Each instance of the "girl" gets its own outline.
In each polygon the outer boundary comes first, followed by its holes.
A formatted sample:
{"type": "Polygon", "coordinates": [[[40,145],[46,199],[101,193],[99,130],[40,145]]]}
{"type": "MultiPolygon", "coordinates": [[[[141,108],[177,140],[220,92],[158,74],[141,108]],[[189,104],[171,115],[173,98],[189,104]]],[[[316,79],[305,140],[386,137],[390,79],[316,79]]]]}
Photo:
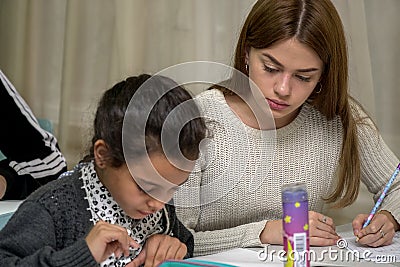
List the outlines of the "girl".
{"type": "MultiPolygon", "coordinates": [[[[214,253],[228,248],[258,246],[267,243],[282,244],[282,216],[280,190],[282,185],[295,182],[307,182],[309,197],[309,220],[310,244],[319,246],[334,245],[338,239],[333,220],[322,213],[327,202],[339,207],[349,206],[357,197],[360,181],[364,182],[370,191],[378,197],[399,161],[384,142],[371,121],[356,102],[348,94],[348,70],[346,45],[342,23],[334,6],[329,0],[260,0],[255,3],[244,24],[236,47],[234,66],[239,74],[234,73],[229,81],[197,96],[197,100],[212,132],[213,139],[207,151],[195,168],[201,170],[190,175],[189,184],[199,190],[188,197],[180,191],[175,198],[178,216],[187,227],[194,231],[195,255],[214,253]],[[244,99],[253,97],[249,81],[254,82],[271,112],[276,129],[276,138],[271,141],[269,131],[259,125],[254,112],[244,99]],[[239,75],[245,75],[247,86],[238,87],[242,82],[239,75]],[[181,203],[188,207],[177,207],[181,203]],[[235,85],[233,89],[226,84],[235,85]]],[[[353,222],[354,234],[358,236],[360,243],[374,247],[390,244],[395,233],[399,229],[400,213],[400,183],[396,182],[385,199],[380,211],[368,227],[361,229],[367,214],[357,215],[353,222]]]]}
{"type": "Polygon", "coordinates": [[[165,259],[180,259],[191,256],[193,249],[193,238],[189,231],[177,220],[174,209],[171,205],[165,205],[179,185],[185,182],[199,152],[198,146],[205,134],[205,124],[198,116],[198,110],[187,91],[168,78],[161,76],[152,77],[144,74],[118,83],[105,93],[99,103],[94,122],[94,133],[89,154],[72,171],[64,173],[58,180],[50,183],[36,191],[23,202],[0,234],[0,266],[95,266],[99,264],[103,266],[155,266],[165,259]],[[161,140],[163,124],[167,118],[171,121],[169,131],[178,131],[179,148],[175,147],[178,152],[168,154],[173,156],[181,153],[189,160],[184,169],[180,169],[167,158],[164,149],[170,147],[161,140]],[[164,192],[162,200],[158,194],[149,195],[142,189],[148,187],[164,192]],[[133,139],[122,130],[126,127],[138,134],[133,139]],[[189,100],[184,109],[174,109],[189,100]],[[144,118],[146,122],[142,130],[139,122],[144,118]],[[149,112],[143,118],[143,111],[149,107],[149,112]],[[139,145],[142,141],[145,146],[142,151],[139,145]],[[196,119],[186,120],[187,114],[196,119]],[[150,99],[156,99],[155,103],[148,103],[150,99]],[[129,104],[132,97],[136,100],[129,104]]]}

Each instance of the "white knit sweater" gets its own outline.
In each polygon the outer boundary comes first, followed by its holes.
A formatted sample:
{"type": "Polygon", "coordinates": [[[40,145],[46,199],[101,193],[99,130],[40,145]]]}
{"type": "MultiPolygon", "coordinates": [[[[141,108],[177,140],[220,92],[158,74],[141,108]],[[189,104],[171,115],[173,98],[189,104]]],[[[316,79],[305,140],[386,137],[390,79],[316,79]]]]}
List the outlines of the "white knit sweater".
{"type": "MultiPolygon", "coordinates": [[[[235,115],[226,102],[222,93],[215,89],[200,93],[196,98],[206,120],[212,136],[196,165],[194,172],[190,175],[189,180],[177,193],[174,198],[178,217],[194,233],[195,245],[194,255],[209,254],[236,247],[261,246],[259,236],[268,220],[281,219],[281,186],[288,183],[306,182],[309,196],[309,209],[321,213],[325,207],[322,197],[326,197],[335,186],[336,178],[335,172],[337,168],[342,144],[342,126],[339,117],[329,121],[318,111],[309,104],[304,104],[297,118],[288,125],[274,131],[263,131],[248,127],[235,115]]],[[[359,125],[358,130],[360,149],[362,181],[377,198],[399,161],[372,126],[359,125]]],[[[381,209],[389,210],[400,223],[400,182],[395,182],[382,204],[381,209]]]]}

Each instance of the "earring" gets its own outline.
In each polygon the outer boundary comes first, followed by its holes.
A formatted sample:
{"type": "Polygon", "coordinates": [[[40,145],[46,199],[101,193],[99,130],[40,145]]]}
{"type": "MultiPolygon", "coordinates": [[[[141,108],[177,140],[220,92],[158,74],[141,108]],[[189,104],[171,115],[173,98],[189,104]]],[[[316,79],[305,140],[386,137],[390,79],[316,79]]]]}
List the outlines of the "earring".
{"type": "Polygon", "coordinates": [[[318,90],[315,91],[316,94],[319,94],[321,92],[322,88],[322,84],[319,82],[318,81],[319,86],[318,90]]]}
{"type": "Polygon", "coordinates": [[[249,67],[247,63],[245,63],[245,68],[248,74],[249,70],[249,67]]]}

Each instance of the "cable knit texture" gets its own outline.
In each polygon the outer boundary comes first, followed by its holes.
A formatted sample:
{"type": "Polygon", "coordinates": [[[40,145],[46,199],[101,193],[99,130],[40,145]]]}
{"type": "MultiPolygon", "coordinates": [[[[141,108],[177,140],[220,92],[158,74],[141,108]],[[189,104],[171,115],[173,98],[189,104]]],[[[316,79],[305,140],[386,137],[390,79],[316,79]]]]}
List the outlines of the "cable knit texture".
{"type": "MultiPolygon", "coordinates": [[[[92,255],[84,239],[93,226],[86,196],[80,176],[81,168],[84,164],[80,164],[72,171],[63,174],[61,178],[45,185],[33,193],[23,202],[7,224],[0,232],[0,266],[30,266],[69,266],[73,267],[84,266],[98,266],[92,255]]],[[[177,220],[174,207],[166,204],[165,225],[166,232],[172,231],[172,235],[178,238],[187,245],[188,252],[187,257],[192,256],[193,246],[193,237],[187,229],[177,220]]]]}
{"type": "MultiPolygon", "coordinates": [[[[187,183],[175,195],[178,217],[194,233],[195,245],[194,255],[209,254],[236,247],[262,246],[259,236],[268,220],[280,219],[282,215],[281,204],[281,186],[288,183],[306,182],[309,196],[309,209],[321,213],[325,207],[322,198],[328,196],[337,183],[336,175],[342,142],[342,130],[341,120],[337,117],[329,121],[318,111],[306,102],[295,120],[288,125],[274,131],[261,131],[244,125],[227,104],[222,93],[216,89],[205,91],[196,97],[211,133],[211,137],[187,183]]],[[[362,180],[370,192],[374,193],[376,200],[399,161],[384,142],[369,119],[363,124],[358,125],[362,180]]],[[[400,182],[396,180],[380,208],[390,211],[397,221],[400,221],[400,182]]],[[[356,112],[362,112],[356,105],[352,104],[356,112]]]]}

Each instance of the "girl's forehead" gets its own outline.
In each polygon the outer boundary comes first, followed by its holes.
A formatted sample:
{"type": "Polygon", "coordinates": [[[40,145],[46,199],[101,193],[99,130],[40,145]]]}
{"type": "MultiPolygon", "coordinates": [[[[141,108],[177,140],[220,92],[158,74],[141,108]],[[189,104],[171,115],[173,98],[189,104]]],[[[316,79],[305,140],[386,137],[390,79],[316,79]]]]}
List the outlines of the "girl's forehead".
{"type": "Polygon", "coordinates": [[[138,184],[142,183],[162,186],[167,188],[179,186],[186,181],[190,173],[187,169],[193,169],[194,165],[194,161],[192,166],[186,166],[183,168],[174,164],[176,162],[172,162],[166,157],[162,154],[157,153],[149,156],[150,157],[144,157],[128,165],[129,170],[132,176],[138,184]]]}

